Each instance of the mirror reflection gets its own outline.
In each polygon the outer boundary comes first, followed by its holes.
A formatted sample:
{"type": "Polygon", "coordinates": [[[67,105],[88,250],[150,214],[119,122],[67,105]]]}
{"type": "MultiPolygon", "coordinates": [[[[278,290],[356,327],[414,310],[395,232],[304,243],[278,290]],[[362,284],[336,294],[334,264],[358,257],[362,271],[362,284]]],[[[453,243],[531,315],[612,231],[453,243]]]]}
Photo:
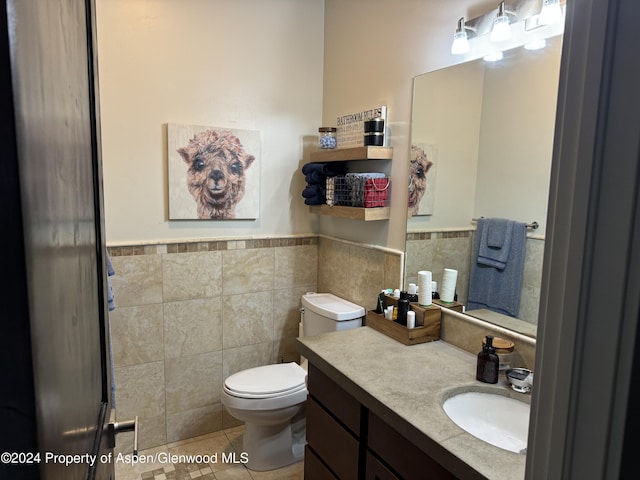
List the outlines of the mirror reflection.
{"type": "MultiPolygon", "coordinates": [[[[414,80],[414,89],[411,133],[412,159],[420,157],[422,163],[429,162],[424,181],[424,192],[419,192],[419,204],[410,208],[407,229],[405,284],[418,283],[418,270],[431,270],[434,282],[440,284],[445,267],[458,270],[456,287],[457,301],[466,307],[473,263],[476,259],[475,248],[476,218],[502,218],[530,224],[537,222],[539,229],[526,229],[525,258],[518,312],[513,318],[483,309],[466,312],[524,333],[535,335],[537,321],[557,96],[562,36],[548,38],[546,48],[539,50],[527,50],[521,47],[506,51],[501,62],[475,60],[418,76],[414,80]]],[[[411,171],[419,167],[414,161],[411,171]]]]}

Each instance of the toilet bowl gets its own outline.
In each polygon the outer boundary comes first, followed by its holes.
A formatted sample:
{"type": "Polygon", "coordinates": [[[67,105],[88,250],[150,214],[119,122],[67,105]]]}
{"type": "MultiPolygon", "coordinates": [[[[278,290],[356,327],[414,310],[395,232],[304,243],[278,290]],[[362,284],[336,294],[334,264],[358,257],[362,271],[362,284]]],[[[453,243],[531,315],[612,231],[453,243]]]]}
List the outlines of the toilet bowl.
{"type": "MultiPolygon", "coordinates": [[[[306,440],[305,404],[308,392],[306,382],[307,370],[294,362],[256,367],[241,371],[230,376],[224,381],[221,402],[232,417],[244,422],[243,445],[244,456],[247,460],[246,467],[252,470],[261,471],[276,469],[303,459],[306,440]]],[[[331,294],[319,294],[311,292],[304,295],[302,301],[302,324],[304,328],[304,335],[317,334],[362,326],[362,318],[365,313],[365,309],[331,294]]]]}
{"type": "Polygon", "coordinates": [[[301,460],[304,456],[305,436],[305,424],[304,407],[308,392],[306,386],[306,371],[294,362],[263,366],[244,370],[228,377],[224,382],[221,402],[233,417],[244,422],[243,449],[247,459],[246,468],[258,471],[275,469],[301,460]]]}

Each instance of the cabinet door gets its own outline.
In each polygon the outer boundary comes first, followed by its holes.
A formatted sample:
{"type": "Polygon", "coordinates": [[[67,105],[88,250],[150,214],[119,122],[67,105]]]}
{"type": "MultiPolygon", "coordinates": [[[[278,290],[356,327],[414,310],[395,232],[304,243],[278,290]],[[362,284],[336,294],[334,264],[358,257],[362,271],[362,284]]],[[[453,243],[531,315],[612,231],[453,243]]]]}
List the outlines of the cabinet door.
{"type": "Polygon", "coordinates": [[[322,372],[310,363],[309,367],[308,386],[310,394],[357,437],[360,435],[361,410],[361,404],[353,397],[322,372]]]}
{"type": "Polygon", "coordinates": [[[309,397],[307,401],[307,439],[308,445],[314,452],[339,478],[346,480],[358,479],[359,441],[318,404],[313,398],[309,397]]]}
{"type": "Polygon", "coordinates": [[[304,470],[304,480],[339,480],[322,462],[308,444],[305,449],[304,470]]]}
{"type": "Polygon", "coordinates": [[[366,465],[366,473],[365,480],[399,480],[401,479],[397,476],[375,457],[369,452],[367,452],[366,465]]]}
{"type": "MultiPolygon", "coordinates": [[[[381,458],[403,478],[410,479],[454,480],[456,477],[436,461],[413,444],[381,419],[374,414],[369,413],[369,440],[368,447],[381,458]]],[[[431,439],[435,448],[439,448],[431,439]]]]}

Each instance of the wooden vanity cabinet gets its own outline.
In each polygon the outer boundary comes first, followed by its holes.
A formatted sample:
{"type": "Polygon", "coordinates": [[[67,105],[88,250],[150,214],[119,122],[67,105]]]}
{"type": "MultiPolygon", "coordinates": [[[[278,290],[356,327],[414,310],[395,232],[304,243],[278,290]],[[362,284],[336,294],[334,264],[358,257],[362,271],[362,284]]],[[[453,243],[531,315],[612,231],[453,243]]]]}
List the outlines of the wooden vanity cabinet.
{"type": "Polygon", "coordinates": [[[316,367],[309,363],[307,414],[307,444],[305,453],[304,480],[315,480],[336,479],[347,480],[446,479],[455,479],[453,475],[373,413],[316,367]]]}
{"type": "Polygon", "coordinates": [[[360,457],[361,406],[359,402],[332,381],[323,373],[315,368],[310,363],[309,368],[308,386],[309,392],[306,409],[307,435],[307,443],[305,455],[311,454],[311,463],[305,458],[305,479],[309,480],[319,478],[356,479],[361,478],[359,474],[360,469],[359,462],[360,457]],[[329,476],[318,476],[318,461],[326,471],[322,473],[329,476]]]}

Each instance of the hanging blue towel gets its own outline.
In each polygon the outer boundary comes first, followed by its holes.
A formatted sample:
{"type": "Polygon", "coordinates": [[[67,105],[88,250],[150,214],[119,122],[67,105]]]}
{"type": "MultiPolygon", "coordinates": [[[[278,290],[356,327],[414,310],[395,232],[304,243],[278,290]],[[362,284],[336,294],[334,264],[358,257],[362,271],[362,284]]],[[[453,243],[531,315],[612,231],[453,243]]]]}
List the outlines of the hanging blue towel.
{"type": "Polygon", "coordinates": [[[110,257],[108,252],[106,252],[107,279],[108,295],[108,311],[114,311],[115,307],[114,295],[110,279],[111,276],[116,275],[112,265],[110,257]]]}
{"type": "MultiPolygon", "coordinates": [[[[115,275],[115,271],[112,264],[108,251],[106,251],[107,282],[108,296],[108,311],[114,311],[115,307],[114,295],[110,279],[110,277],[115,275]]],[[[112,408],[116,407],[115,395],[116,391],[115,376],[115,368],[112,345],[112,341],[110,325],[109,326],[109,352],[111,376],[111,390],[112,408]]]]}
{"type": "Polygon", "coordinates": [[[477,260],[478,263],[494,267],[501,270],[505,268],[509,257],[514,222],[506,219],[496,218],[478,219],[478,230],[481,234],[477,260]]]}
{"type": "MultiPolygon", "coordinates": [[[[500,269],[481,262],[478,257],[482,247],[484,231],[487,223],[487,219],[479,219],[477,225],[475,251],[477,260],[473,261],[468,299],[467,310],[482,309],[487,309],[514,317],[518,316],[523,276],[526,242],[526,223],[509,221],[512,225],[512,230],[507,261],[504,268],[500,269]]],[[[507,247],[506,242],[502,248],[507,247]]]]}

